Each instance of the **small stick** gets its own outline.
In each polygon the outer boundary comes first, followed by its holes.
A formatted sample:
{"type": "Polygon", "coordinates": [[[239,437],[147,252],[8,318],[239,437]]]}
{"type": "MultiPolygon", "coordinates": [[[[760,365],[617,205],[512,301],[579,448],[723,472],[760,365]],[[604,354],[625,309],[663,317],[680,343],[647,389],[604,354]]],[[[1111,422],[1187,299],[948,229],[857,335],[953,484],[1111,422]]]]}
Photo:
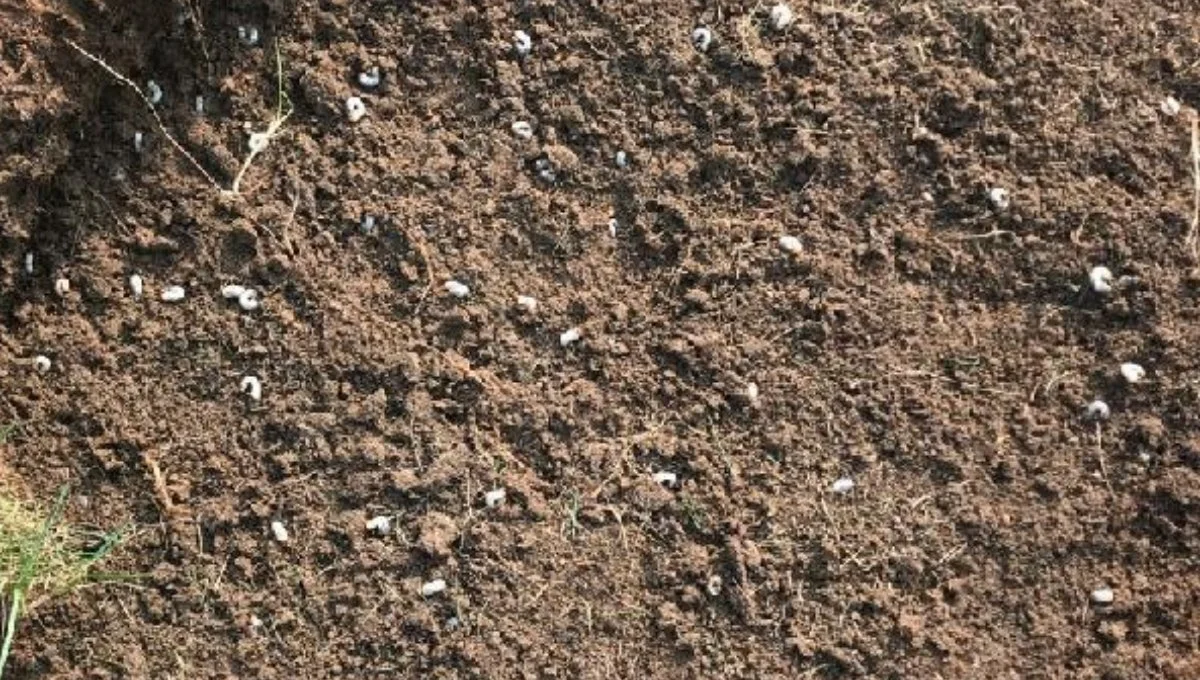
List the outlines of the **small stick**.
{"type": "Polygon", "coordinates": [[[967,240],[984,239],[1002,236],[1010,236],[1015,237],[1015,232],[1008,230],[1002,230],[994,229],[985,233],[963,235],[957,236],[956,240],[964,241],[967,240]]]}
{"type": "Polygon", "coordinates": [[[1190,227],[1185,242],[1190,248],[1193,260],[1197,260],[1197,238],[1200,231],[1200,114],[1194,114],[1192,122],[1191,153],[1194,183],[1193,210],[1193,215],[1190,227]]]}

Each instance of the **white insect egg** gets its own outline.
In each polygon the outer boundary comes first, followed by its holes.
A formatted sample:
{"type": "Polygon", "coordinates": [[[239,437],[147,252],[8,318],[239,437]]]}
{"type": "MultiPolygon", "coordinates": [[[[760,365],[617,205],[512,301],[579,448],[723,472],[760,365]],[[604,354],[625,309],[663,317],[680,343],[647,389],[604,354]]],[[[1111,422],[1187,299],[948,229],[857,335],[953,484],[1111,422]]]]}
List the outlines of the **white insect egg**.
{"type": "Polygon", "coordinates": [[[262,392],[262,387],[260,379],[255,376],[249,375],[243,377],[239,384],[239,388],[241,392],[249,396],[250,400],[257,401],[261,400],[262,392]]]}
{"type": "Polygon", "coordinates": [[[470,294],[470,288],[466,285],[456,280],[449,280],[443,285],[449,294],[457,298],[467,298],[470,294]]]}
{"type": "Polygon", "coordinates": [[[436,579],[425,583],[420,587],[420,592],[423,597],[429,597],[444,592],[448,586],[443,579],[436,579]]]}
{"type": "Polygon", "coordinates": [[[532,51],[532,38],[525,30],[516,30],[513,35],[513,44],[515,52],[522,57],[528,56],[532,51]]]}
{"type": "Polygon", "coordinates": [[[1171,96],[1167,96],[1160,104],[1160,110],[1166,117],[1176,117],[1181,111],[1181,104],[1178,100],[1171,96]]]}
{"type": "Polygon", "coordinates": [[[250,46],[254,46],[258,44],[259,40],[259,32],[257,28],[253,26],[239,26],[237,30],[239,38],[241,41],[250,46]]]}
{"type": "Polygon", "coordinates": [[[988,190],[987,195],[989,201],[994,208],[998,210],[1005,210],[1010,206],[1011,200],[1008,190],[1001,187],[994,187],[988,190]]]}
{"type": "Polygon", "coordinates": [[[796,255],[800,254],[803,250],[803,246],[801,242],[797,237],[789,235],[781,236],[778,242],[780,248],[789,254],[796,255]]]}
{"type": "Polygon", "coordinates": [[[222,296],[226,299],[239,299],[246,290],[244,286],[236,284],[230,284],[222,286],[221,291],[222,296]]]}
{"type": "Polygon", "coordinates": [[[578,328],[571,328],[561,334],[559,339],[561,347],[566,347],[576,342],[582,338],[582,331],[578,328]]]}
{"type": "Polygon", "coordinates": [[[250,134],[248,141],[248,146],[251,153],[260,153],[266,149],[270,140],[270,136],[264,132],[255,132],[250,134]]]}
{"type": "Polygon", "coordinates": [[[135,151],[140,152],[142,151],[144,143],[144,136],[142,132],[138,131],[134,133],[133,139],[135,151]]]}
{"type": "Polygon", "coordinates": [[[277,542],[287,542],[290,537],[289,533],[285,525],[281,521],[275,520],[270,523],[270,531],[277,542]]]}
{"type": "Polygon", "coordinates": [[[142,278],[139,274],[134,274],[129,277],[129,286],[132,293],[135,298],[139,298],[143,295],[144,289],[144,283],[142,278]]]}
{"type": "Polygon", "coordinates": [[[65,278],[60,278],[55,281],[54,288],[56,294],[60,297],[65,297],[70,291],[70,281],[65,278]]]}
{"type": "Polygon", "coordinates": [[[32,275],[34,272],[34,252],[27,252],[24,257],[24,269],[27,275],[32,275]]]}
{"type": "Polygon", "coordinates": [[[238,303],[241,309],[248,312],[258,310],[261,306],[261,301],[257,290],[247,288],[238,297],[238,303]]]}
{"type": "Polygon", "coordinates": [[[517,121],[512,123],[511,128],[513,133],[519,138],[527,140],[532,138],[534,133],[531,124],[525,121],[517,121]]]}
{"type": "Polygon", "coordinates": [[[33,364],[36,372],[44,374],[50,370],[52,363],[50,359],[43,355],[39,355],[34,358],[33,364]]]}
{"type": "Polygon", "coordinates": [[[516,304],[520,310],[526,313],[534,313],[538,307],[538,303],[537,299],[531,296],[521,295],[517,297],[516,304]]]}
{"type": "Polygon", "coordinates": [[[653,472],[652,478],[654,482],[660,485],[668,487],[674,487],[677,485],[678,479],[676,474],[668,471],[653,472]]]}
{"type": "Polygon", "coordinates": [[[161,300],[165,302],[175,302],[182,301],[186,296],[186,292],[184,288],[176,285],[165,288],[161,293],[161,300]]]}
{"type": "Polygon", "coordinates": [[[1089,273],[1089,280],[1092,290],[1097,293],[1104,294],[1111,292],[1114,277],[1112,272],[1109,268],[1102,266],[1095,266],[1089,273]]]}
{"type": "Polygon", "coordinates": [[[694,29],[691,35],[691,42],[696,49],[702,52],[706,52],[712,44],[713,39],[713,35],[710,29],[703,26],[701,26],[694,29]]]}
{"type": "Polygon", "coordinates": [[[387,535],[391,532],[392,528],[391,518],[386,516],[374,516],[366,522],[366,529],[379,535],[387,535]]]}
{"type": "Polygon", "coordinates": [[[484,493],[484,501],[487,508],[495,508],[504,502],[506,498],[506,491],[503,489],[495,489],[484,493]]]}
{"type": "Polygon", "coordinates": [[[779,3],[772,7],[769,16],[771,25],[776,31],[781,31],[787,28],[794,20],[794,14],[790,7],[785,3],[779,3]]]}
{"type": "Polygon", "coordinates": [[[147,81],[147,97],[152,105],[157,105],[163,100],[163,89],[153,80],[147,81]]]}
{"type": "Polygon", "coordinates": [[[623,150],[621,150],[616,153],[615,162],[618,168],[625,169],[629,167],[629,161],[627,153],[623,150]]]}
{"type": "Polygon", "coordinates": [[[1127,362],[1120,365],[1120,373],[1127,383],[1132,384],[1138,383],[1145,378],[1146,372],[1142,366],[1136,363],[1127,362]]]}
{"type": "Polygon", "coordinates": [[[203,95],[198,95],[195,97],[194,108],[196,115],[203,115],[205,111],[205,103],[203,95]]]}
{"type": "Polygon", "coordinates": [[[1086,417],[1090,420],[1105,420],[1109,418],[1111,413],[1109,406],[1102,400],[1096,399],[1089,403],[1085,408],[1086,417]]]}
{"type": "Polygon", "coordinates": [[[1092,591],[1090,595],[1092,602],[1098,605],[1108,605],[1113,603],[1115,598],[1115,593],[1110,587],[1102,587],[1092,591]]]}
{"type": "Polygon", "coordinates": [[[847,477],[842,477],[831,484],[831,489],[834,493],[843,494],[849,493],[855,486],[855,484],[853,480],[847,477]]]}
{"type": "Polygon", "coordinates": [[[355,123],[361,120],[366,115],[367,111],[366,105],[362,99],[355,96],[347,99],[345,103],[346,113],[348,119],[351,123],[355,123]]]}
{"type": "Polygon", "coordinates": [[[723,581],[719,575],[711,575],[706,582],[706,592],[712,597],[717,597],[722,593],[723,581]]]}
{"type": "Polygon", "coordinates": [[[365,89],[372,89],[378,87],[381,82],[381,73],[378,66],[372,66],[371,68],[359,73],[357,77],[358,84],[365,89]]]}

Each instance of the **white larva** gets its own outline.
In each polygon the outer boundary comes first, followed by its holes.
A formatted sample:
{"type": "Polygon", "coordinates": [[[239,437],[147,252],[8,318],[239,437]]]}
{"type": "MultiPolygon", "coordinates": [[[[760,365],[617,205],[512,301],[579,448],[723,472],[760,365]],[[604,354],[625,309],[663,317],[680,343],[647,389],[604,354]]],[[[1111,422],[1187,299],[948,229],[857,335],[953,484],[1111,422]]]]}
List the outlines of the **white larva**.
{"type": "Polygon", "coordinates": [[[517,296],[516,305],[521,311],[532,314],[537,310],[538,302],[536,298],[524,295],[517,296]]]}
{"type": "Polygon", "coordinates": [[[609,219],[608,229],[610,237],[616,238],[618,230],[619,224],[618,219],[614,217],[609,219]]]}
{"type": "Polygon", "coordinates": [[[144,290],[144,283],[142,277],[137,274],[132,274],[129,278],[129,284],[131,292],[135,298],[141,298],[144,290]]]}
{"type": "Polygon", "coordinates": [[[270,523],[270,529],[272,534],[276,541],[283,543],[288,541],[290,537],[288,530],[281,521],[275,520],[270,523]]]}
{"type": "Polygon", "coordinates": [[[1181,104],[1178,100],[1171,96],[1167,96],[1160,104],[1160,110],[1166,117],[1176,117],[1181,111],[1181,104]]]}
{"type": "Polygon", "coordinates": [[[1145,378],[1146,372],[1142,366],[1136,363],[1127,362],[1120,365],[1120,373],[1127,383],[1132,384],[1138,383],[1145,378]]]}
{"type": "Polygon", "coordinates": [[[163,90],[153,79],[147,82],[147,95],[148,99],[152,105],[157,105],[163,100],[163,90]]]}
{"type": "Polygon", "coordinates": [[[801,242],[797,237],[789,235],[781,236],[778,242],[779,247],[786,252],[793,255],[799,255],[803,250],[803,246],[801,242]]]}
{"type": "Polygon", "coordinates": [[[699,51],[706,52],[712,44],[713,36],[711,30],[706,27],[701,26],[694,29],[691,35],[691,40],[694,47],[699,51]]]}
{"type": "Polygon", "coordinates": [[[495,508],[504,502],[506,498],[506,493],[504,489],[495,489],[485,493],[484,500],[486,507],[491,508],[495,508]]]}
{"type": "Polygon", "coordinates": [[[1001,187],[995,187],[988,190],[987,195],[989,201],[994,208],[1001,211],[1006,209],[1010,206],[1011,200],[1008,190],[1001,187]]]}
{"type": "Polygon", "coordinates": [[[1105,420],[1109,418],[1111,413],[1109,406],[1103,400],[1097,399],[1089,403],[1085,409],[1085,415],[1090,420],[1105,420]]]}
{"type": "Polygon", "coordinates": [[[258,44],[259,40],[259,32],[257,28],[253,26],[240,26],[237,28],[239,39],[249,46],[254,46],[258,44]]]}
{"type": "Polygon", "coordinates": [[[144,136],[142,132],[138,131],[134,133],[133,139],[135,150],[140,153],[142,151],[144,144],[144,136]]]}
{"type": "Polygon", "coordinates": [[[444,592],[448,586],[443,579],[436,579],[425,583],[420,587],[420,592],[423,597],[429,597],[444,592]]]}
{"type": "Polygon", "coordinates": [[[203,115],[205,111],[205,103],[203,95],[198,95],[195,97],[194,108],[196,115],[203,115]]]}
{"type": "Polygon", "coordinates": [[[784,3],[779,3],[771,8],[769,18],[772,26],[776,31],[781,31],[787,28],[794,20],[794,15],[790,7],[784,3]]]}
{"type": "Polygon", "coordinates": [[[54,289],[56,294],[60,297],[65,297],[70,291],[70,281],[65,278],[60,278],[55,281],[54,289]]]}
{"type": "Polygon", "coordinates": [[[456,280],[450,280],[444,283],[445,288],[450,295],[460,299],[468,297],[470,294],[470,288],[466,285],[456,280]]]}
{"type": "Polygon", "coordinates": [[[667,471],[661,471],[653,473],[652,478],[655,483],[670,488],[677,486],[678,479],[675,473],[667,471]]]}
{"type": "Polygon", "coordinates": [[[239,385],[240,391],[248,396],[252,401],[260,401],[262,394],[262,387],[260,379],[255,376],[249,375],[242,378],[239,385]]]}
{"type": "Polygon", "coordinates": [[[745,392],[745,396],[751,405],[758,405],[760,394],[758,384],[751,382],[746,385],[745,392]]]}
{"type": "Polygon", "coordinates": [[[1092,602],[1098,605],[1108,605],[1113,603],[1115,599],[1115,593],[1110,587],[1102,587],[1092,591],[1090,595],[1092,602]]]}
{"type": "Polygon", "coordinates": [[[236,284],[223,285],[221,289],[221,293],[224,298],[231,300],[240,298],[246,290],[244,286],[236,284]]]}
{"type": "Polygon", "coordinates": [[[347,119],[352,123],[356,123],[366,116],[367,110],[365,103],[361,98],[355,96],[347,99],[345,104],[347,119]]]}
{"type": "Polygon", "coordinates": [[[381,74],[378,66],[372,66],[371,68],[358,74],[357,77],[358,84],[365,89],[372,89],[378,87],[381,82],[381,74]]]}
{"type": "Polygon", "coordinates": [[[528,56],[532,51],[532,38],[528,33],[522,30],[516,30],[513,35],[513,44],[515,52],[522,57],[528,56]]]}
{"type": "Polygon", "coordinates": [[[1093,291],[1100,294],[1106,294],[1112,291],[1113,273],[1107,267],[1101,266],[1096,266],[1089,271],[1089,281],[1093,291]]]}
{"type": "Polygon", "coordinates": [[[36,372],[44,374],[50,370],[52,363],[50,359],[43,355],[39,355],[34,358],[33,364],[36,372]]]}
{"type": "Polygon", "coordinates": [[[854,488],[855,484],[853,480],[847,477],[843,477],[833,482],[830,488],[834,493],[843,494],[849,493],[854,488]]]}
{"type": "Polygon", "coordinates": [[[511,124],[512,132],[519,138],[527,140],[532,138],[534,133],[531,124],[525,121],[517,121],[511,124]]]}
{"type": "Polygon", "coordinates": [[[560,334],[560,344],[562,347],[566,347],[576,342],[582,338],[582,331],[578,328],[572,328],[560,334]]]}
{"type": "Polygon", "coordinates": [[[241,309],[248,312],[258,310],[261,306],[261,301],[258,292],[253,289],[247,289],[238,296],[238,303],[241,309]]]}
{"type": "Polygon", "coordinates": [[[374,516],[366,522],[366,529],[379,535],[384,536],[390,534],[392,527],[391,518],[386,516],[374,516]]]}
{"type": "Polygon", "coordinates": [[[627,153],[623,150],[621,150],[616,153],[615,162],[618,168],[622,169],[626,169],[629,165],[629,161],[627,153]]]}
{"type": "Polygon", "coordinates": [[[27,252],[24,257],[24,269],[27,275],[32,275],[34,272],[34,252],[27,252]]]}
{"type": "Polygon", "coordinates": [[[165,302],[175,302],[182,301],[186,296],[186,290],[181,286],[176,285],[174,286],[170,286],[164,289],[161,294],[161,300],[165,302]]]}
{"type": "Polygon", "coordinates": [[[256,154],[265,150],[269,143],[270,137],[267,133],[261,132],[255,132],[250,134],[248,141],[248,145],[250,152],[256,154]]]}

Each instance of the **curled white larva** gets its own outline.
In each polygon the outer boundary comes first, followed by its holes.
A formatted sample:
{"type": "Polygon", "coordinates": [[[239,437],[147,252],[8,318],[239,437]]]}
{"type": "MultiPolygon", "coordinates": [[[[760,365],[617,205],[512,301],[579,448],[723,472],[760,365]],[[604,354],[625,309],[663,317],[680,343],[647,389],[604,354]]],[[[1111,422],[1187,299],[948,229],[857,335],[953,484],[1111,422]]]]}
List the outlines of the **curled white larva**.
{"type": "Polygon", "coordinates": [[[851,491],[855,485],[854,481],[848,477],[842,477],[832,483],[831,489],[834,493],[845,494],[851,491]]]}
{"type": "Polygon", "coordinates": [[[424,597],[429,597],[444,592],[448,586],[443,579],[435,579],[421,585],[420,594],[424,597]]]}
{"type": "Polygon", "coordinates": [[[625,169],[629,167],[629,160],[627,152],[623,150],[619,150],[615,156],[615,162],[618,168],[625,169]]]}
{"type": "Polygon", "coordinates": [[[352,123],[356,123],[366,116],[367,110],[365,103],[361,98],[355,96],[347,99],[345,103],[347,119],[352,123]]]}
{"type": "Polygon", "coordinates": [[[572,328],[564,332],[560,335],[560,344],[562,347],[566,347],[576,342],[581,339],[582,333],[580,329],[576,327],[577,328],[572,328]]]}
{"type": "Polygon", "coordinates": [[[241,41],[250,46],[254,46],[258,44],[259,40],[259,32],[257,28],[253,26],[239,26],[237,30],[239,38],[241,41]]]}
{"type": "Polygon", "coordinates": [[[771,25],[776,31],[781,31],[787,28],[794,20],[794,15],[790,7],[785,3],[779,3],[771,8],[769,16],[771,25]]]}
{"type": "Polygon", "coordinates": [[[60,297],[65,297],[70,291],[70,281],[65,278],[60,278],[55,281],[54,289],[56,294],[60,297]]]}
{"type": "Polygon", "coordinates": [[[27,275],[32,275],[34,272],[34,252],[27,252],[24,257],[24,269],[27,275]]]}
{"type": "Polygon", "coordinates": [[[358,84],[365,89],[372,89],[378,87],[381,82],[381,73],[378,66],[372,66],[372,67],[358,74],[357,77],[358,84]]]}
{"type": "Polygon", "coordinates": [[[390,534],[392,527],[392,522],[390,517],[380,515],[373,517],[366,522],[366,529],[381,536],[390,534]]]}
{"type": "Polygon", "coordinates": [[[259,378],[252,375],[247,375],[241,379],[239,386],[240,391],[248,396],[251,400],[256,401],[261,400],[262,392],[262,386],[259,378]]]}
{"type": "Polygon", "coordinates": [[[255,132],[250,134],[248,141],[248,146],[251,153],[259,153],[266,149],[270,141],[270,135],[263,132],[255,132]]]}
{"type": "Polygon", "coordinates": [[[1142,366],[1136,363],[1127,362],[1120,365],[1120,373],[1126,382],[1130,384],[1134,384],[1139,382],[1145,378],[1146,372],[1142,366]]]}
{"type": "Polygon", "coordinates": [[[139,298],[143,295],[144,285],[142,277],[137,274],[132,274],[129,278],[129,285],[131,292],[135,298],[139,298]]]}
{"type": "Polygon", "coordinates": [[[1102,587],[1092,591],[1090,595],[1092,602],[1098,605],[1108,605],[1113,603],[1115,599],[1115,594],[1112,588],[1106,587],[1102,587]]]}
{"type": "Polygon", "coordinates": [[[243,311],[255,311],[261,307],[261,301],[258,293],[255,289],[246,288],[238,297],[238,304],[243,311]]]}
{"type": "Polygon", "coordinates": [[[1109,268],[1102,266],[1096,266],[1089,271],[1089,280],[1092,290],[1097,293],[1104,294],[1111,292],[1114,277],[1112,272],[1109,268]]]}
{"type": "Polygon", "coordinates": [[[1000,187],[994,187],[988,190],[987,195],[989,201],[994,208],[1001,211],[1007,209],[1010,205],[1011,201],[1009,193],[1007,189],[1000,187]]]}
{"type": "Polygon", "coordinates": [[[1105,420],[1109,418],[1111,413],[1110,409],[1106,402],[1096,398],[1085,407],[1085,415],[1090,420],[1105,420]]]}
{"type": "Polygon", "coordinates": [[[506,498],[506,491],[503,489],[495,489],[484,493],[484,501],[487,508],[495,508],[504,502],[506,498]]]}
{"type": "Polygon", "coordinates": [[[270,523],[270,531],[277,542],[288,542],[290,535],[285,525],[280,520],[275,520],[270,523]]]}
{"type": "Polygon", "coordinates": [[[222,296],[226,299],[238,299],[247,290],[244,286],[236,284],[230,284],[222,286],[221,291],[222,296]]]}
{"type": "Polygon", "coordinates": [[[37,373],[45,373],[49,371],[52,365],[51,359],[43,355],[37,355],[33,361],[33,365],[37,373]]]}
{"type": "Polygon", "coordinates": [[[532,38],[526,31],[518,30],[513,33],[513,44],[515,52],[522,57],[528,56],[532,51],[532,38]]]}
{"type": "Polygon", "coordinates": [[[712,32],[708,27],[701,26],[694,29],[691,35],[691,41],[694,47],[699,51],[706,52],[712,44],[713,38],[712,32]]]}
{"type": "Polygon", "coordinates": [[[174,286],[169,286],[162,291],[160,297],[163,302],[175,302],[182,301],[186,296],[186,290],[181,286],[176,285],[174,286]]]}
{"type": "Polygon", "coordinates": [[[457,298],[467,298],[470,294],[470,288],[466,285],[456,280],[450,280],[445,282],[444,286],[449,294],[457,298]]]}
{"type": "Polygon", "coordinates": [[[512,123],[511,127],[513,134],[520,138],[528,140],[532,138],[534,133],[531,124],[525,121],[517,121],[512,123]]]}
{"type": "Polygon", "coordinates": [[[778,244],[781,249],[790,254],[797,255],[803,251],[803,246],[801,242],[796,236],[786,235],[779,238],[778,244]]]}
{"type": "Polygon", "coordinates": [[[536,298],[524,295],[517,296],[516,305],[520,310],[526,313],[533,313],[537,310],[538,302],[536,298]]]}
{"type": "Polygon", "coordinates": [[[1180,102],[1172,96],[1168,96],[1160,103],[1160,110],[1166,117],[1176,117],[1181,111],[1182,107],[1180,102]]]}
{"type": "Polygon", "coordinates": [[[671,488],[675,487],[678,482],[678,478],[675,473],[667,471],[660,471],[652,474],[653,481],[657,484],[671,488]]]}
{"type": "Polygon", "coordinates": [[[147,82],[147,97],[152,105],[157,105],[163,100],[163,90],[153,79],[147,82]]]}
{"type": "Polygon", "coordinates": [[[141,152],[144,145],[144,136],[142,132],[138,131],[134,133],[133,141],[136,152],[141,152]]]}

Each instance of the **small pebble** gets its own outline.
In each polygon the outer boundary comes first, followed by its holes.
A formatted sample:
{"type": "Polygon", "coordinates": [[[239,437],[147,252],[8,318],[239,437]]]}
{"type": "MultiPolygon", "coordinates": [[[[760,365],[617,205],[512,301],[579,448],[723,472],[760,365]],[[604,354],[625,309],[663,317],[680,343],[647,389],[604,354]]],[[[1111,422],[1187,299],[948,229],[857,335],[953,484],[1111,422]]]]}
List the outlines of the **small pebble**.
{"type": "Polygon", "coordinates": [[[420,592],[423,597],[429,597],[441,593],[446,590],[447,584],[443,579],[436,579],[425,583],[421,587],[420,592]]]}
{"type": "Polygon", "coordinates": [[[790,7],[784,3],[779,3],[772,7],[770,11],[770,23],[775,30],[781,31],[787,28],[794,20],[794,15],[790,7]]]}
{"type": "Polygon", "coordinates": [[[512,132],[519,138],[528,140],[532,138],[534,133],[531,124],[525,121],[517,121],[511,124],[512,132]]]}
{"type": "Polygon", "coordinates": [[[243,286],[236,284],[230,284],[222,286],[221,291],[222,296],[226,299],[236,299],[241,297],[245,293],[247,289],[243,286]]]}
{"type": "Polygon", "coordinates": [[[562,347],[566,347],[581,339],[582,334],[579,328],[572,328],[560,334],[560,344],[562,347]]]}
{"type": "Polygon", "coordinates": [[[132,274],[129,278],[129,286],[132,293],[135,298],[141,298],[144,291],[144,283],[142,277],[137,274],[132,274]]]}
{"type": "Polygon", "coordinates": [[[365,103],[361,98],[355,96],[347,99],[345,104],[347,119],[352,123],[356,123],[366,116],[367,110],[365,103]]]}
{"type": "Polygon", "coordinates": [[[260,401],[262,394],[262,387],[260,379],[255,376],[249,375],[242,378],[239,387],[241,392],[248,395],[251,400],[256,401],[260,401]]]}
{"type": "Polygon", "coordinates": [[[853,480],[847,477],[837,479],[831,486],[831,490],[835,493],[842,494],[848,493],[856,486],[853,480]]]}
{"type": "Polygon", "coordinates": [[[1093,291],[1100,294],[1106,294],[1112,291],[1113,273],[1107,267],[1101,266],[1097,266],[1089,271],[1089,281],[1093,291]]]}
{"type": "Polygon", "coordinates": [[[674,473],[666,471],[654,472],[652,478],[655,483],[671,488],[676,486],[678,481],[677,475],[674,473]]]}
{"type": "Polygon", "coordinates": [[[169,286],[163,290],[160,297],[163,302],[175,302],[182,301],[186,296],[186,290],[181,286],[169,286]]]}
{"type": "Polygon", "coordinates": [[[43,355],[39,355],[34,358],[33,364],[36,372],[44,374],[51,369],[52,363],[50,359],[43,355]]]}
{"type": "Polygon", "coordinates": [[[466,285],[456,280],[449,280],[444,285],[448,293],[453,296],[460,299],[468,297],[470,294],[470,288],[466,285]]]}
{"type": "Polygon", "coordinates": [[[1087,405],[1085,411],[1086,415],[1089,420],[1107,420],[1110,416],[1110,408],[1104,401],[1097,399],[1087,405]]]}
{"type": "Polygon", "coordinates": [[[371,68],[357,75],[358,84],[365,89],[372,89],[378,87],[381,82],[381,74],[378,66],[372,66],[371,68]]]}
{"type": "Polygon", "coordinates": [[[781,249],[793,255],[799,255],[803,250],[803,246],[800,240],[796,237],[788,235],[780,237],[778,242],[781,249]]]}
{"type": "Polygon", "coordinates": [[[710,29],[702,26],[694,29],[691,35],[691,40],[693,45],[698,51],[705,52],[710,48],[713,40],[713,35],[710,29]]]}
{"type": "Polygon", "coordinates": [[[532,51],[532,40],[530,35],[526,32],[522,30],[516,30],[513,35],[513,41],[514,49],[519,56],[524,57],[529,55],[532,51]]]}
{"type": "Polygon", "coordinates": [[[1181,104],[1178,100],[1171,96],[1167,96],[1160,104],[1160,110],[1166,117],[1176,117],[1181,111],[1181,104]]]}
{"type": "Polygon", "coordinates": [[[987,194],[989,202],[997,210],[1006,210],[1010,205],[1010,196],[1008,190],[1000,187],[996,187],[988,190],[987,194]]]}
{"type": "Polygon", "coordinates": [[[1110,588],[1105,587],[1096,589],[1091,592],[1091,598],[1092,602],[1098,605],[1108,605],[1113,603],[1115,598],[1114,591],[1110,588]]]}
{"type": "Polygon", "coordinates": [[[147,84],[147,97],[152,105],[157,105],[163,100],[163,91],[159,85],[151,79],[147,84]]]}
{"type": "Polygon", "coordinates": [[[490,508],[494,508],[503,503],[506,498],[506,491],[503,489],[495,489],[485,493],[484,498],[486,507],[490,508]]]}
{"type": "Polygon", "coordinates": [[[529,296],[522,295],[517,297],[516,304],[521,311],[531,314],[537,310],[538,302],[536,298],[529,296]]]}
{"type": "Polygon", "coordinates": [[[374,516],[366,522],[366,529],[379,535],[384,536],[390,534],[392,527],[391,518],[384,516],[374,516]]]}
{"type": "Polygon", "coordinates": [[[65,278],[60,278],[56,280],[54,287],[55,293],[60,297],[65,297],[70,291],[70,281],[65,278]]]}
{"type": "Polygon", "coordinates": [[[248,312],[257,310],[261,307],[261,303],[258,292],[254,289],[246,288],[238,297],[238,303],[242,310],[248,312]]]}
{"type": "Polygon", "coordinates": [[[284,524],[280,521],[276,520],[271,522],[270,529],[273,536],[278,542],[287,542],[289,539],[289,533],[284,524]]]}
{"type": "Polygon", "coordinates": [[[1127,383],[1132,384],[1138,383],[1145,377],[1146,373],[1145,369],[1141,365],[1134,363],[1122,363],[1120,366],[1120,373],[1127,383]]]}

